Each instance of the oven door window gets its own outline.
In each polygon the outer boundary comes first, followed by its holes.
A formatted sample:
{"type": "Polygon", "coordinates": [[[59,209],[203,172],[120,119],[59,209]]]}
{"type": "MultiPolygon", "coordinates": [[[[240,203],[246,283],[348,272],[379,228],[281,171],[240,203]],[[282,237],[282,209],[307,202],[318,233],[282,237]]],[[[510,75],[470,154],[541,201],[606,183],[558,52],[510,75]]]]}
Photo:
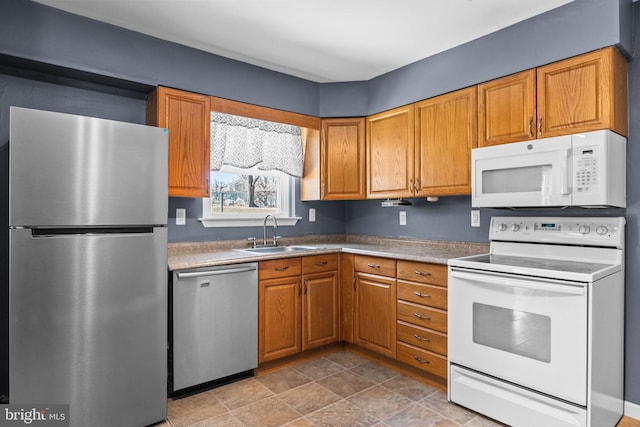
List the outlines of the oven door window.
{"type": "Polygon", "coordinates": [[[473,303],[473,342],[518,355],[544,362],[549,363],[551,359],[551,320],[549,316],[509,309],[486,304],[473,303]]]}

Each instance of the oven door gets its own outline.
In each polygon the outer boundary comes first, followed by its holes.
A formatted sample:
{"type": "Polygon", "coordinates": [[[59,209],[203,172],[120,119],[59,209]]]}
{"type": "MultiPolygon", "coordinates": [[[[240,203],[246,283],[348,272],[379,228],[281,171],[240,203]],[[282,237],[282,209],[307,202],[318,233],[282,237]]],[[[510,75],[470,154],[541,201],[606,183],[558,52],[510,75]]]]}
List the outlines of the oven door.
{"type": "Polygon", "coordinates": [[[581,405],[586,407],[587,385],[587,327],[588,285],[562,280],[543,279],[500,273],[486,272],[450,267],[449,276],[448,326],[449,358],[450,362],[581,405]]]}

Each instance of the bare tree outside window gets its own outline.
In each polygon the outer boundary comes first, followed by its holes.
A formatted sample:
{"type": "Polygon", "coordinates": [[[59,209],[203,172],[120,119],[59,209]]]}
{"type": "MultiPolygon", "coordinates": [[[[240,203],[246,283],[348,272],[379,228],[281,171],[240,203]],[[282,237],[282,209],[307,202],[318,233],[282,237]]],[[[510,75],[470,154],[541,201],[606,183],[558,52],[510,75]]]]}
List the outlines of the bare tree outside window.
{"type": "Polygon", "coordinates": [[[210,204],[211,214],[254,213],[264,215],[277,212],[281,209],[278,205],[280,199],[279,194],[281,187],[281,176],[276,176],[272,173],[258,174],[260,173],[244,174],[212,171],[210,179],[210,204]]]}

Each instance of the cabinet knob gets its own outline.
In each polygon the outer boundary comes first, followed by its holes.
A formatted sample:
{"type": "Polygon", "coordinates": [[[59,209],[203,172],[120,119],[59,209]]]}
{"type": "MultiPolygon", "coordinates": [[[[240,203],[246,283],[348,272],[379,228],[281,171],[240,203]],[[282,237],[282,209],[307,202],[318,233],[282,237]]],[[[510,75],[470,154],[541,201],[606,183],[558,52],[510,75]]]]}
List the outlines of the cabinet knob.
{"type": "Polygon", "coordinates": [[[431,318],[427,316],[423,316],[418,313],[414,313],[414,316],[419,319],[427,321],[431,320],[429,319],[431,318]]]}
{"type": "Polygon", "coordinates": [[[430,298],[430,294],[425,294],[415,291],[414,294],[419,297],[422,298],[430,298]]]}
{"type": "Polygon", "coordinates": [[[366,265],[371,268],[379,269],[380,267],[380,265],[377,265],[369,263],[366,265]]]}
{"type": "Polygon", "coordinates": [[[319,261],[321,262],[316,262],[315,265],[318,266],[323,266],[327,264],[329,262],[325,261],[319,261]]]}
{"type": "Polygon", "coordinates": [[[431,273],[427,272],[424,272],[417,270],[413,272],[417,275],[424,276],[426,277],[427,276],[431,276],[431,273]]]}
{"type": "Polygon", "coordinates": [[[275,270],[280,272],[287,271],[289,267],[290,266],[286,266],[282,267],[276,267],[274,268],[275,270]]]}
{"type": "Polygon", "coordinates": [[[532,116],[530,116],[529,123],[529,137],[533,137],[533,123],[534,117],[532,116]]]}
{"type": "Polygon", "coordinates": [[[543,135],[543,127],[542,125],[543,121],[543,117],[541,114],[539,117],[538,130],[539,137],[543,135]]]}
{"type": "Polygon", "coordinates": [[[414,337],[418,340],[424,342],[430,342],[430,339],[428,338],[424,338],[416,334],[414,334],[414,337]]]}
{"type": "Polygon", "coordinates": [[[418,363],[425,364],[429,364],[430,362],[428,360],[422,359],[419,357],[414,355],[413,357],[418,363]]]}

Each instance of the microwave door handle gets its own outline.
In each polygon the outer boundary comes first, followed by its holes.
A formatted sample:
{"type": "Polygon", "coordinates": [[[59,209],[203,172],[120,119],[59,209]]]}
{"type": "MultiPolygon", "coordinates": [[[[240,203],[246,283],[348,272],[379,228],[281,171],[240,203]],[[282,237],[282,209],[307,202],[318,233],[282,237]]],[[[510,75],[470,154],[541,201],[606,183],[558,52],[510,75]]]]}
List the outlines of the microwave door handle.
{"type": "Polygon", "coordinates": [[[570,195],[569,188],[569,178],[568,173],[570,149],[565,149],[567,150],[562,150],[563,154],[561,169],[561,187],[560,191],[561,195],[570,195]]]}
{"type": "Polygon", "coordinates": [[[584,287],[561,284],[556,282],[550,281],[547,283],[505,277],[501,277],[489,274],[485,274],[469,273],[451,269],[450,276],[464,280],[470,281],[478,284],[492,287],[509,288],[515,287],[535,291],[549,292],[559,294],[580,295],[584,295],[584,287]]]}

